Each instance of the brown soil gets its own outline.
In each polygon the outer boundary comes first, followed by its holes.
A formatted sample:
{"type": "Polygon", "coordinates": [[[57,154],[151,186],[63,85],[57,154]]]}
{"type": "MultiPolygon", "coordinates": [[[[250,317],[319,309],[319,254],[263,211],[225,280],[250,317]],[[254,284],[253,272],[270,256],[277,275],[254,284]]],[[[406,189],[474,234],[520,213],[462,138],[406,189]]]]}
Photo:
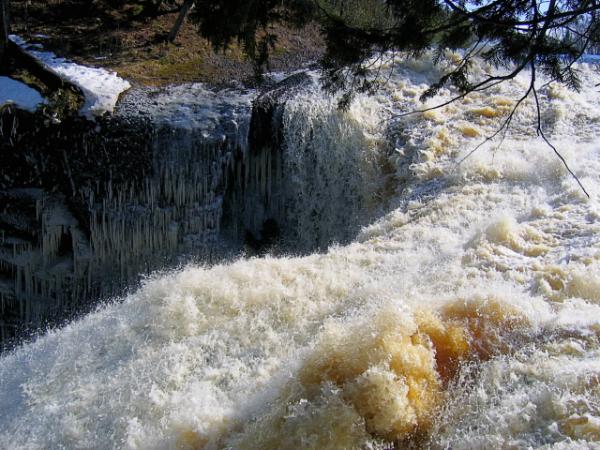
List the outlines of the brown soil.
{"type": "MultiPolygon", "coordinates": [[[[177,18],[177,12],[162,9],[153,17],[145,17],[131,4],[125,2],[117,9],[106,8],[100,0],[13,0],[11,4],[12,22],[12,32],[30,41],[39,42],[59,55],[84,64],[111,69],[137,85],[156,86],[188,82],[205,82],[215,85],[222,85],[236,79],[250,85],[254,82],[253,65],[236,44],[223,52],[215,52],[207,41],[199,36],[194,25],[188,22],[184,24],[174,44],[167,43],[165,38],[177,18]]],[[[303,67],[319,59],[323,48],[323,42],[316,28],[310,26],[300,30],[293,30],[281,27],[275,29],[278,39],[271,56],[269,69],[275,71],[287,71],[303,67]]]]}

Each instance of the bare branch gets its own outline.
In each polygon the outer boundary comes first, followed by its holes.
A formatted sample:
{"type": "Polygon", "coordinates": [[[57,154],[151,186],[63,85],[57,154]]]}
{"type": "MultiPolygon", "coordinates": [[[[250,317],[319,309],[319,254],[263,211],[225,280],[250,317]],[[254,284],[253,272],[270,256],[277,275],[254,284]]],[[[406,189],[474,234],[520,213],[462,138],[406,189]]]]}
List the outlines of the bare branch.
{"type": "Polygon", "coordinates": [[[537,112],[537,133],[552,150],[561,161],[566,169],[575,180],[586,196],[589,198],[591,197],[575,173],[571,169],[565,159],[553,144],[549,141],[544,132],[542,126],[541,113],[541,109],[537,91],[534,86],[533,91],[537,112]]]}
{"type": "Polygon", "coordinates": [[[514,106],[509,114],[502,124],[493,134],[488,136],[456,164],[455,169],[459,166],[467,159],[472,155],[480,148],[487,143],[491,141],[497,137],[504,130],[502,141],[505,139],[506,133],[510,127],[512,121],[515,114],[517,110],[521,104],[531,93],[533,89],[533,83],[531,82],[527,90],[523,96],[521,96],[514,106]]]}

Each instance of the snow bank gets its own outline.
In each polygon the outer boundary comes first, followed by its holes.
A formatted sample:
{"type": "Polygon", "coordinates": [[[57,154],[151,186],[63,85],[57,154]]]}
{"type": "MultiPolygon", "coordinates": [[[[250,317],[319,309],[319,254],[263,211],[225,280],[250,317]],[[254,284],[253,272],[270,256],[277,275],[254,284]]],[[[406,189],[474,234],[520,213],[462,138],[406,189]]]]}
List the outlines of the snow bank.
{"type": "Polygon", "coordinates": [[[85,103],[80,112],[84,116],[90,119],[108,112],[112,112],[116,104],[120,94],[131,87],[128,81],[121,78],[114,72],[110,72],[101,68],[96,68],[80,65],[59,57],[51,52],[34,50],[40,46],[29,44],[18,36],[11,35],[10,39],[26,50],[44,64],[66,79],[79,87],[85,95],[85,103]]]}
{"type": "Polygon", "coordinates": [[[39,92],[23,83],[4,76],[0,76],[0,106],[10,103],[14,104],[23,109],[34,112],[39,104],[45,102],[39,92]]]}

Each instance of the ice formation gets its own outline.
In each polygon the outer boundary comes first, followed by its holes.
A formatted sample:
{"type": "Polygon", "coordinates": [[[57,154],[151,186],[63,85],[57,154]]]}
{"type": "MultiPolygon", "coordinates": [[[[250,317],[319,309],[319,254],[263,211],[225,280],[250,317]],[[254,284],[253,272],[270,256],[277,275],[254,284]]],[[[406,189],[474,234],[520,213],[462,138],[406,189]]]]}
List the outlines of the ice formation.
{"type": "Polygon", "coordinates": [[[135,109],[125,99],[120,115],[106,126],[114,125],[123,128],[116,139],[95,141],[88,135],[73,137],[69,151],[75,164],[81,164],[81,154],[111,153],[121,166],[134,165],[130,177],[119,181],[92,179],[78,185],[75,194],[80,213],[77,218],[64,195],[39,189],[9,189],[0,192],[0,219],[6,230],[0,238],[0,299],[2,306],[0,321],[0,340],[9,338],[15,325],[38,327],[48,316],[68,314],[92,299],[112,296],[151,271],[189,259],[209,261],[216,255],[222,258],[227,252],[227,243],[219,239],[224,194],[235,155],[246,151],[251,96],[238,91],[228,96],[224,91],[216,93],[199,85],[186,87],[187,97],[175,100],[170,90],[161,93],[134,93],[135,109]],[[152,109],[152,121],[139,121],[135,114],[146,117],[152,109]],[[188,115],[170,113],[184,109],[188,115]],[[197,108],[190,101],[193,94],[197,108]]]}
{"type": "MultiPolygon", "coordinates": [[[[402,62],[383,92],[375,97],[360,97],[350,110],[340,114],[319,91],[308,88],[288,102],[283,113],[284,134],[282,192],[284,216],[299,241],[315,241],[315,226],[335,227],[347,194],[366,207],[387,201],[394,209],[362,230],[354,242],[305,256],[246,258],[210,267],[192,266],[167,274],[157,274],[137,291],[0,358],[0,406],[7,414],[0,415],[0,447],[27,448],[357,449],[372,448],[600,448],[600,351],[600,146],[599,141],[600,95],[595,89],[600,77],[595,66],[579,66],[585,90],[579,93],[553,84],[540,90],[546,131],[592,196],[588,199],[549,148],[535,135],[533,102],[524,102],[502,147],[490,142],[458,166],[457,162],[485,136],[495,131],[528,82],[527,74],[438,110],[394,119],[393,114],[421,107],[418,96],[439,73],[426,56],[416,62],[402,62]],[[315,181],[326,183],[315,189],[301,177],[312,177],[317,170],[324,174],[315,181]],[[377,173],[390,177],[381,187],[377,173]],[[302,168],[311,159],[313,171],[302,168]]],[[[240,166],[262,179],[260,164],[240,166]]],[[[482,73],[495,70],[481,63],[473,68],[482,73]]],[[[448,89],[432,102],[452,96],[448,89]]],[[[186,196],[171,183],[173,195],[186,196]]]]}

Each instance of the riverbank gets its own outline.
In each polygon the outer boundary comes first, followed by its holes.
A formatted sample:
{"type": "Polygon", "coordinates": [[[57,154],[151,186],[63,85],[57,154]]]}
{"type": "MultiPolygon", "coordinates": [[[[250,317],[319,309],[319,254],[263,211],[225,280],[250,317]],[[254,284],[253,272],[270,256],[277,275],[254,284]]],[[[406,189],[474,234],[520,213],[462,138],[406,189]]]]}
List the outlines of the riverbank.
{"type": "MultiPolygon", "coordinates": [[[[79,64],[100,67],[116,72],[135,86],[161,86],[189,82],[204,82],[218,87],[237,79],[248,87],[255,84],[252,62],[245,57],[241,48],[237,44],[223,52],[215,52],[211,45],[197,33],[194,25],[186,21],[182,27],[174,43],[166,43],[166,38],[177,17],[178,11],[169,12],[166,7],[155,17],[134,14],[131,3],[125,2],[118,8],[108,9],[101,14],[96,10],[99,2],[86,2],[74,0],[34,1],[12,1],[12,32],[31,42],[43,44],[44,48],[79,64]]],[[[269,64],[271,71],[291,71],[317,61],[323,52],[323,42],[316,28],[310,26],[299,31],[280,27],[276,28],[278,40],[272,53],[269,64]]]]}

